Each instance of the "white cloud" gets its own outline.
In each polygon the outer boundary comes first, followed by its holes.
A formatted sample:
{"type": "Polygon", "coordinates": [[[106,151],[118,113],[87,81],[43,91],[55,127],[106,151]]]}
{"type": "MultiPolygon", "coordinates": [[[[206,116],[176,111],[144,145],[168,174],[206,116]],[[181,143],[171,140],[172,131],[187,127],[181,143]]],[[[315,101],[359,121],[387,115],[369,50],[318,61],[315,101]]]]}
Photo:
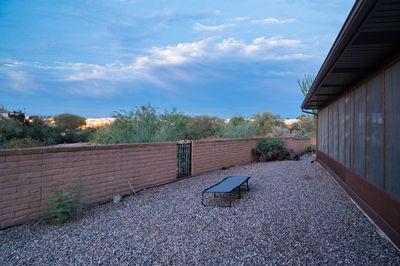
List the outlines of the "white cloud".
{"type": "MultiPolygon", "coordinates": [[[[16,91],[21,92],[28,93],[34,90],[37,90],[39,87],[34,81],[28,72],[23,70],[7,69],[0,68],[0,72],[4,72],[8,77],[10,81],[10,87],[16,91]]],[[[7,64],[4,65],[7,66],[7,64]]],[[[22,66],[22,64],[19,65],[22,66]]]]}
{"type": "Polygon", "coordinates": [[[23,63],[25,62],[21,62],[16,60],[8,60],[5,64],[4,62],[4,66],[11,68],[19,67],[25,64],[23,63]]]}
{"type": "Polygon", "coordinates": [[[234,17],[236,18],[232,18],[231,21],[245,21],[250,20],[250,17],[234,17]]]}
{"type": "Polygon", "coordinates": [[[204,56],[205,54],[205,49],[208,44],[208,40],[202,40],[198,42],[188,43],[181,43],[176,46],[168,46],[165,48],[155,47],[150,51],[152,60],[154,64],[159,65],[175,65],[185,63],[194,58],[204,56]]]}
{"type": "Polygon", "coordinates": [[[193,64],[199,66],[229,60],[246,61],[277,61],[305,59],[309,56],[294,50],[302,43],[298,40],[285,39],[281,36],[275,36],[268,38],[262,36],[247,43],[233,38],[229,38],[219,41],[211,38],[189,43],[180,43],[175,46],[153,47],[144,54],[137,57],[130,62],[107,64],[103,65],[78,62],[74,63],[59,63],[53,66],[34,63],[30,64],[22,62],[8,62],[0,67],[0,72],[6,73],[13,82],[13,89],[21,90],[30,84],[34,75],[27,75],[31,72],[46,71],[46,77],[50,75],[52,80],[58,82],[70,82],[75,83],[85,81],[87,86],[78,86],[69,92],[93,95],[89,90],[94,89],[96,95],[106,95],[113,92],[113,82],[135,82],[152,84],[160,88],[171,89],[174,80],[185,81],[193,81],[196,77],[196,72],[187,70],[193,64]]]}
{"type": "Polygon", "coordinates": [[[237,25],[235,24],[224,24],[213,26],[209,26],[203,25],[199,23],[196,23],[193,28],[194,30],[199,31],[216,31],[223,30],[230,27],[234,27],[237,25]]]}
{"type": "Polygon", "coordinates": [[[268,18],[257,20],[252,20],[252,23],[269,24],[283,24],[290,23],[295,21],[297,20],[293,18],[282,20],[277,19],[277,18],[270,17],[268,18]]]}
{"type": "Polygon", "coordinates": [[[233,38],[228,38],[230,39],[225,39],[221,42],[217,44],[218,49],[224,52],[230,52],[237,49],[243,49],[241,48],[245,45],[244,44],[238,41],[233,38]]]}
{"type": "MultiPolygon", "coordinates": [[[[275,48],[294,47],[299,45],[302,41],[296,40],[285,39],[280,36],[274,36],[267,39],[263,36],[253,40],[251,44],[246,44],[238,41],[233,38],[226,39],[222,41],[222,42],[218,44],[218,48],[223,51],[230,52],[234,50],[238,52],[246,55],[251,56],[262,54],[267,52],[271,49],[275,48]]],[[[275,58],[273,57],[269,57],[270,59],[275,58]]]]}

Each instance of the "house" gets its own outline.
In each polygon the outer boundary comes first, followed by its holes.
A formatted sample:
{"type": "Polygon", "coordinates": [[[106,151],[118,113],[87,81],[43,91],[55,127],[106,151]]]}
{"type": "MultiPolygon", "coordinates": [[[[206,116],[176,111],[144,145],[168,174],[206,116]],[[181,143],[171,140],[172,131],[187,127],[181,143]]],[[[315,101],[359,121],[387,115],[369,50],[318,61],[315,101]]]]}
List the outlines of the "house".
{"type": "Polygon", "coordinates": [[[87,118],[85,127],[88,128],[92,128],[103,127],[111,124],[117,119],[115,118],[87,118]]]}
{"type": "Polygon", "coordinates": [[[302,104],[302,109],[314,110],[318,111],[317,150],[317,160],[329,169],[343,188],[363,210],[386,234],[396,245],[400,248],[400,1],[384,0],[357,0],[354,5],[302,104]]]}
{"type": "Polygon", "coordinates": [[[295,124],[299,123],[300,121],[300,119],[282,119],[282,121],[286,126],[290,128],[291,127],[295,124]]]}

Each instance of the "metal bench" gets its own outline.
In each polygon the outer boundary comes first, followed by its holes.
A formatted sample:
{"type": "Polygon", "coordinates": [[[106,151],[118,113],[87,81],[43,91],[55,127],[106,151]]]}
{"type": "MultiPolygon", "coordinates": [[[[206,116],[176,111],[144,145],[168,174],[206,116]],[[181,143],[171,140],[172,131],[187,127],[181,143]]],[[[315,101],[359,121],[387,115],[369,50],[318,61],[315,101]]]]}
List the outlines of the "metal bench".
{"type": "Polygon", "coordinates": [[[204,204],[204,197],[205,193],[214,193],[214,198],[216,198],[216,193],[220,193],[229,194],[229,205],[215,205],[213,206],[226,207],[231,207],[232,199],[232,195],[234,191],[238,191],[238,197],[240,200],[242,188],[244,185],[246,191],[249,191],[248,179],[249,181],[250,177],[251,176],[228,176],[220,182],[202,191],[202,195],[201,204],[204,206],[212,206],[214,205],[210,205],[204,204]]]}

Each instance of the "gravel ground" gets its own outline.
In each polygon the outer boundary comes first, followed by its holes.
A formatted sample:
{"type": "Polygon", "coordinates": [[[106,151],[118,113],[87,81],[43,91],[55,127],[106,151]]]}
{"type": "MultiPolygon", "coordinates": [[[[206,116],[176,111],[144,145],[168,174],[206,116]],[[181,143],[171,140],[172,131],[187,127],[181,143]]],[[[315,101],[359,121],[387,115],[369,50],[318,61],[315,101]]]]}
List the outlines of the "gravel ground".
{"type": "Polygon", "coordinates": [[[363,215],[322,167],[316,163],[310,164],[311,157],[296,161],[257,163],[216,171],[162,186],[141,191],[135,196],[126,197],[120,204],[109,203],[87,209],[82,220],[58,226],[32,224],[15,227],[0,231],[0,265],[37,264],[47,265],[52,264],[211,264],[306,264],[400,264],[400,253],[388,241],[381,237],[375,228],[363,215]],[[245,192],[241,200],[234,200],[232,208],[204,207],[200,205],[201,191],[229,175],[250,175],[250,192],[245,192]]]}

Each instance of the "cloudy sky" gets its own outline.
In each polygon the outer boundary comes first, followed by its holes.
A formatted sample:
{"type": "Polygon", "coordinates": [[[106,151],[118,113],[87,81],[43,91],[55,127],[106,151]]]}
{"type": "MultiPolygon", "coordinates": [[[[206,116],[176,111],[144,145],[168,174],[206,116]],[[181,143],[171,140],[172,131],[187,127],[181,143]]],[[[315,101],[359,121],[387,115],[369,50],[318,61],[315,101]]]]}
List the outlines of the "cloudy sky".
{"type": "Polygon", "coordinates": [[[0,105],[10,110],[25,109],[29,115],[54,115],[67,112],[89,117],[109,117],[113,111],[126,110],[149,103],[161,110],[174,108],[189,115],[206,114],[228,117],[239,115],[249,117],[258,112],[269,110],[284,117],[294,118],[301,114],[300,107],[303,98],[296,81],[306,73],[317,73],[348,14],[353,4],[354,0],[245,0],[172,0],[119,0],[41,1],[31,0],[27,1],[0,1],[0,105]]]}

